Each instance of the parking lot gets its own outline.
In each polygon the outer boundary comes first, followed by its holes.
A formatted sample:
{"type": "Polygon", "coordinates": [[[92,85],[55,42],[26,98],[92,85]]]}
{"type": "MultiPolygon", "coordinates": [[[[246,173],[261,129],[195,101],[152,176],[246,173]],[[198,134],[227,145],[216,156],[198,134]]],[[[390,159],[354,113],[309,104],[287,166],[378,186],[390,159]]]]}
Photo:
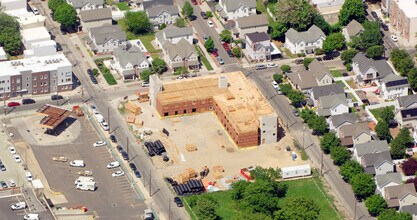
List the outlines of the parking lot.
{"type": "MultiPolygon", "coordinates": [[[[24,200],[25,199],[21,196],[12,196],[14,197],[10,197],[2,198],[0,200],[0,213],[1,219],[8,220],[23,219],[24,215],[29,213],[28,209],[17,210],[13,211],[10,207],[11,205],[24,200]]],[[[40,219],[45,220],[52,220],[54,219],[52,215],[47,211],[42,211],[44,212],[38,212],[40,219]]]]}
{"type": "Polygon", "coordinates": [[[93,148],[93,143],[100,140],[94,128],[86,117],[77,118],[66,130],[57,137],[44,134],[41,128],[35,124],[39,123],[40,118],[36,116],[29,117],[15,118],[11,120],[13,125],[18,128],[15,137],[24,139],[29,143],[46,178],[50,187],[55,191],[60,192],[66,197],[68,203],[58,205],[62,207],[73,208],[87,207],[89,213],[101,218],[108,219],[138,219],[146,205],[140,201],[128,182],[125,176],[112,178],[112,173],[121,169],[119,168],[108,170],[105,166],[114,160],[105,146],[93,148]],[[97,188],[95,192],[77,190],[73,182],[80,176],[76,172],[88,170],[93,171],[93,175],[97,188]],[[86,166],[82,168],[69,166],[70,160],[84,160],[86,166]],[[64,156],[68,158],[68,162],[61,162],[53,161],[52,158],[58,156],[64,156]]]}

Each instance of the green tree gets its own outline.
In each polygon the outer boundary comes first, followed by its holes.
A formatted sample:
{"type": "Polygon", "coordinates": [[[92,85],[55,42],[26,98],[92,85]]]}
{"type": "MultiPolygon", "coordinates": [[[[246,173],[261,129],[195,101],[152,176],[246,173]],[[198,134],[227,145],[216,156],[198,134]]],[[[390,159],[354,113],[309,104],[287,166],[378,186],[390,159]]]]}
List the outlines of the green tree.
{"type": "Polygon", "coordinates": [[[315,58],[311,58],[307,57],[308,58],[304,58],[303,63],[304,66],[307,70],[308,68],[308,67],[310,64],[314,59],[315,58]]]}
{"type": "Polygon", "coordinates": [[[303,93],[300,91],[296,90],[292,90],[288,95],[288,97],[290,100],[293,106],[298,106],[302,103],[301,102],[305,101],[305,97],[304,93],[303,93]]]}
{"type": "Polygon", "coordinates": [[[320,140],[320,145],[323,152],[327,154],[330,153],[330,149],[334,148],[332,147],[336,147],[340,146],[340,141],[336,134],[332,132],[328,132],[327,134],[326,132],[320,140]]]}
{"type": "Polygon", "coordinates": [[[340,146],[338,146],[330,149],[330,153],[331,157],[333,160],[334,164],[338,165],[339,166],[343,165],[348,161],[351,159],[351,155],[349,151],[344,147],[340,146]]]}
{"type": "Polygon", "coordinates": [[[210,37],[205,43],[204,45],[207,51],[211,53],[213,51],[215,44],[214,46],[214,42],[212,38],[210,37]]]}
{"type": "Polygon", "coordinates": [[[250,173],[252,179],[259,180],[267,180],[275,181],[281,179],[281,169],[277,168],[265,168],[258,166],[256,166],[255,169],[251,170],[250,173]]]}
{"type": "Polygon", "coordinates": [[[178,69],[177,67],[174,73],[174,75],[183,75],[188,73],[189,72],[187,68],[185,67],[179,67],[178,69]]]}
{"type": "Polygon", "coordinates": [[[365,200],[365,204],[370,214],[375,217],[376,216],[380,215],[379,214],[387,209],[387,204],[383,197],[380,195],[372,195],[365,200]]]}
{"type": "Polygon", "coordinates": [[[318,219],[319,213],[320,213],[320,209],[318,205],[313,201],[315,200],[299,197],[295,197],[297,198],[291,198],[287,199],[279,211],[274,212],[274,219],[277,220],[314,220],[318,219]]]}
{"type": "Polygon", "coordinates": [[[277,21],[280,21],[285,27],[289,28],[289,27],[293,28],[298,31],[303,31],[308,29],[313,23],[317,13],[317,10],[306,0],[279,0],[275,5],[275,11],[274,15],[277,21]]]}
{"type": "Polygon", "coordinates": [[[16,18],[2,12],[0,12],[0,45],[2,45],[6,53],[10,55],[16,55],[19,53],[21,44],[21,37],[19,29],[19,24],[16,19],[16,18]]]}
{"type": "Polygon", "coordinates": [[[415,67],[411,69],[408,74],[408,79],[411,89],[416,90],[417,88],[417,68],[415,67]]]}
{"type": "Polygon", "coordinates": [[[395,159],[403,159],[405,156],[405,150],[408,144],[412,142],[413,140],[408,129],[406,128],[402,128],[399,133],[394,139],[391,143],[391,154],[394,160],[395,159]]]}
{"type": "Polygon", "coordinates": [[[150,70],[146,69],[144,70],[140,73],[140,76],[141,80],[146,81],[148,81],[149,80],[149,76],[153,74],[152,73],[150,70]]]}
{"type": "Polygon", "coordinates": [[[125,22],[127,26],[128,30],[135,34],[144,34],[150,32],[152,29],[152,25],[147,15],[144,11],[136,11],[138,12],[127,11],[125,14],[125,22]]]}
{"type": "Polygon", "coordinates": [[[56,12],[55,11],[58,7],[59,6],[60,6],[67,3],[65,0],[49,0],[48,3],[48,7],[52,12],[56,12]]]}
{"type": "Polygon", "coordinates": [[[381,119],[384,121],[388,123],[392,120],[394,119],[395,115],[392,109],[393,108],[388,107],[384,107],[382,110],[380,116],[381,114],[381,119]]]}
{"type": "Polygon", "coordinates": [[[386,141],[390,142],[392,138],[389,130],[389,126],[388,123],[382,120],[376,125],[375,130],[379,139],[382,140],[388,140],[386,141]]]}
{"type": "Polygon", "coordinates": [[[240,211],[237,215],[233,215],[230,220],[243,220],[241,219],[250,220],[273,220],[273,218],[262,213],[252,213],[245,211],[241,212],[240,211]]]}
{"type": "Polygon", "coordinates": [[[280,89],[284,95],[288,95],[293,90],[292,87],[289,83],[285,83],[287,84],[283,84],[279,85],[280,89]]]}
{"type": "Polygon", "coordinates": [[[352,177],[351,182],[350,181],[353,190],[356,196],[360,198],[365,199],[375,193],[375,183],[373,179],[370,175],[363,173],[359,173],[352,177]]]}
{"type": "Polygon", "coordinates": [[[183,6],[182,9],[182,14],[187,17],[190,18],[193,16],[194,12],[193,8],[190,3],[189,1],[186,1],[183,6]]]}
{"type": "Polygon", "coordinates": [[[346,26],[350,21],[355,20],[361,23],[365,20],[365,13],[364,6],[362,0],[346,0],[343,5],[340,11],[339,12],[339,22],[342,26],[346,26]]]}
{"type": "Polygon", "coordinates": [[[315,13],[315,15],[313,19],[313,24],[320,28],[325,34],[325,35],[329,35],[330,33],[334,32],[333,28],[324,18],[320,13],[315,13]]]}
{"type": "Polygon", "coordinates": [[[282,65],[280,68],[283,73],[287,73],[287,72],[291,71],[291,66],[287,65],[282,65]]]}
{"type": "Polygon", "coordinates": [[[412,220],[412,217],[410,213],[400,212],[398,212],[394,209],[389,209],[384,211],[378,216],[377,220],[412,220]]]}
{"type": "Polygon", "coordinates": [[[269,25],[270,34],[271,38],[275,39],[280,38],[282,38],[288,29],[289,29],[287,25],[283,23],[278,21],[273,21],[275,22],[270,22],[269,25]]]}
{"type": "Polygon", "coordinates": [[[380,45],[382,44],[382,35],[379,29],[378,23],[377,22],[365,21],[363,24],[364,30],[359,36],[353,37],[350,43],[350,46],[357,49],[365,50],[373,46],[380,45]]]}
{"type": "Polygon", "coordinates": [[[167,27],[165,23],[159,25],[159,30],[162,30],[166,28],[167,27]]]}
{"type": "Polygon", "coordinates": [[[340,167],[340,173],[344,180],[348,182],[352,179],[352,177],[356,175],[357,174],[363,173],[363,168],[358,162],[353,160],[350,160],[348,161],[340,167]]]}
{"type": "Polygon", "coordinates": [[[247,186],[251,184],[252,183],[242,180],[241,180],[232,184],[232,199],[236,201],[239,200],[243,199],[244,196],[244,192],[246,191],[247,186]]]}
{"type": "Polygon", "coordinates": [[[232,36],[230,31],[228,30],[224,30],[220,33],[220,37],[222,41],[229,43],[232,41],[232,36]]]}
{"type": "Polygon", "coordinates": [[[353,56],[354,58],[359,51],[355,49],[348,49],[344,51],[343,51],[341,55],[341,59],[343,60],[345,65],[349,63],[352,63],[353,56]]]}
{"type": "MultiPolygon", "coordinates": [[[[308,123],[308,121],[317,116],[313,110],[309,109],[303,109],[300,113],[300,117],[306,122],[308,123]]],[[[282,87],[281,90],[282,92],[282,87]]]]}
{"type": "Polygon", "coordinates": [[[308,126],[316,133],[321,134],[327,133],[326,132],[328,128],[328,125],[325,118],[322,116],[315,116],[307,122],[308,126]]]}
{"type": "Polygon", "coordinates": [[[59,23],[65,28],[74,27],[76,24],[77,15],[76,11],[73,6],[70,5],[66,3],[61,5],[55,10],[54,14],[55,20],[59,23]]]}
{"type": "Polygon", "coordinates": [[[366,51],[367,56],[370,58],[375,58],[373,59],[383,56],[384,52],[384,46],[378,45],[374,45],[376,46],[369,47],[366,51]]]}
{"type": "Polygon", "coordinates": [[[213,15],[212,11],[206,11],[206,15],[208,18],[212,18],[213,16],[213,15]]]}
{"type": "Polygon", "coordinates": [[[273,75],[274,82],[275,81],[278,83],[282,83],[283,77],[283,76],[284,75],[280,74],[277,73],[273,75]]]}
{"type": "Polygon", "coordinates": [[[186,26],[186,24],[185,19],[184,19],[180,17],[178,17],[175,21],[174,25],[177,27],[182,28],[186,26]]]}
{"type": "Polygon", "coordinates": [[[219,218],[219,217],[216,212],[216,208],[217,209],[219,205],[217,201],[213,198],[209,196],[203,196],[198,199],[196,204],[194,208],[193,209],[195,213],[199,219],[216,220],[219,218]]]}
{"type": "Polygon", "coordinates": [[[340,50],[344,48],[345,46],[345,38],[342,33],[333,33],[326,37],[325,41],[323,43],[323,48],[326,53],[332,52],[332,51],[336,50],[340,50]]]}
{"type": "Polygon", "coordinates": [[[98,76],[99,74],[99,72],[97,68],[93,68],[92,71],[93,72],[93,76],[98,76]]]}
{"type": "Polygon", "coordinates": [[[154,60],[153,58],[152,65],[152,70],[156,73],[161,74],[165,71],[166,71],[167,68],[166,63],[163,59],[159,58],[155,58],[154,60]]]}
{"type": "Polygon", "coordinates": [[[235,46],[232,50],[233,55],[238,58],[241,58],[242,56],[242,50],[241,48],[237,46],[236,48],[235,46]]]}

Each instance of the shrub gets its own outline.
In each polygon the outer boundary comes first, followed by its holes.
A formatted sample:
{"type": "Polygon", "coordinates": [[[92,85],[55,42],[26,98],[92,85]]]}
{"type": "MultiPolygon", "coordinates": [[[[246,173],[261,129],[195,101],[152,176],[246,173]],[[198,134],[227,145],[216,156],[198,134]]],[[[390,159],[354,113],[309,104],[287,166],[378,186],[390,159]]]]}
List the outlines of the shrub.
{"type": "Polygon", "coordinates": [[[401,167],[405,175],[410,176],[415,174],[417,170],[417,161],[413,158],[409,158],[408,160],[402,163],[401,167]]]}

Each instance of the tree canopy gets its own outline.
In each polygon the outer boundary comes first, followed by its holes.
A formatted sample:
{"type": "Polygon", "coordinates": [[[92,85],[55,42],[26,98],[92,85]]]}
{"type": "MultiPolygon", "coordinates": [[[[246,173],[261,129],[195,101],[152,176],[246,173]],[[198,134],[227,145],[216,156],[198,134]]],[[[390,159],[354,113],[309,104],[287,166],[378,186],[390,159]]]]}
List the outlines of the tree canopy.
{"type": "Polygon", "coordinates": [[[149,76],[153,74],[152,73],[150,70],[146,69],[144,70],[140,73],[140,76],[141,80],[146,81],[148,81],[149,80],[149,76]]]}
{"type": "Polygon", "coordinates": [[[186,22],[185,19],[184,19],[180,17],[178,17],[175,21],[174,25],[177,27],[181,28],[186,26],[186,22]]]}
{"type": "Polygon", "coordinates": [[[150,32],[152,29],[152,25],[147,15],[144,11],[136,11],[138,12],[127,11],[125,14],[125,20],[128,30],[135,34],[144,34],[150,32]]]}
{"type": "Polygon", "coordinates": [[[313,23],[315,17],[317,13],[316,9],[306,0],[279,0],[275,5],[275,11],[274,15],[277,21],[279,21],[288,28],[293,28],[299,31],[304,31],[308,29],[313,23]]]}
{"type": "Polygon", "coordinates": [[[330,149],[334,148],[332,147],[336,147],[340,146],[340,140],[336,135],[336,134],[332,132],[328,132],[327,134],[326,132],[320,140],[320,145],[323,152],[327,154],[330,153],[330,149]]]}
{"type": "Polygon", "coordinates": [[[185,1],[185,2],[182,8],[182,14],[187,17],[190,18],[193,16],[194,12],[194,10],[189,1],[185,1]]]}
{"type": "Polygon", "coordinates": [[[14,55],[18,54],[20,50],[21,42],[20,27],[16,17],[11,16],[3,12],[0,12],[0,45],[2,45],[6,53],[10,55],[14,55]]]}
{"type": "Polygon", "coordinates": [[[345,0],[344,4],[339,12],[339,22],[342,26],[346,26],[350,21],[355,20],[361,23],[365,21],[365,13],[364,6],[362,0],[345,0]]]}
{"type": "Polygon", "coordinates": [[[375,59],[376,58],[382,57],[384,53],[384,46],[378,45],[374,45],[376,46],[372,46],[368,48],[367,47],[366,53],[367,57],[375,59]]]}
{"type": "Polygon", "coordinates": [[[152,70],[156,73],[161,74],[165,71],[166,71],[167,68],[166,63],[163,59],[156,57],[158,58],[153,59],[152,64],[152,70]]]}
{"type": "Polygon", "coordinates": [[[390,59],[394,66],[397,71],[403,76],[407,76],[410,71],[414,68],[414,62],[406,50],[402,49],[402,50],[397,48],[393,50],[390,55],[390,59]]]}
{"type": "Polygon", "coordinates": [[[218,202],[211,197],[207,196],[205,196],[198,199],[194,208],[194,211],[198,218],[199,217],[201,219],[213,220],[217,220],[219,217],[216,212],[216,209],[219,207],[218,202]]]}
{"type": "Polygon", "coordinates": [[[56,8],[56,9],[54,13],[55,20],[59,23],[65,28],[74,27],[76,24],[77,15],[76,11],[74,7],[66,3],[63,4],[56,8]]]}
{"type": "Polygon", "coordinates": [[[325,41],[323,43],[323,48],[326,53],[332,52],[332,51],[336,50],[340,50],[344,48],[345,46],[345,38],[342,33],[338,32],[340,33],[333,33],[326,37],[325,41]]]}
{"type": "Polygon", "coordinates": [[[401,164],[401,166],[403,173],[407,176],[412,176],[416,174],[417,168],[417,163],[416,159],[415,159],[411,157],[412,158],[410,158],[401,164]]]}
{"type": "Polygon", "coordinates": [[[390,142],[392,138],[389,130],[389,126],[388,123],[382,120],[376,125],[375,130],[379,139],[382,140],[388,140],[386,141],[390,142]]]}
{"type": "Polygon", "coordinates": [[[408,74],[408,79],[411,89],[416,90],[417,88],[417,68],[415,67],[411,69],[408,74]]]}
{"type": "Polygon", "coordinates": [[[211,53],[213,51],[215,44],[214,46],[214,42],[212,38],[210,37],[205,43],[204,45],[207,51],[211,53]]]}
{"type": "Polygon", "coordinates": [[[382,45],[382,35],[379,28],[379,24],[377,22],[369,21],[368,22],[367,20],[363,23],[364,31],[357,36],[352,38],[350,45],[352,47],[361,50],[365,50],[370,47],[378,45],[382,45]]]}
{"type": "Polygon", "coordinates": [[[291,66],[287,65],[282,65],[280,68],[283,73],[285,73],[291,70],[291,66]]]}
{"type": "Polygon", "coordinates": [[[360,198],[365,199],[375,193],[375,183],[372,177],[372,176],[369,175],[365,173],[359,173],[352,177],[351,181],[350,182],[353,190],[356,196],[360,198]]]}
{"type": "Polygon", "coordinates": [[[344,64],[352,63],[353,56],[354,58],[359,51],[355,49],[348,49],[344,51],[343,51],[341,55],[341,58],[344,62],[344,64]]]}
{"type": "Polygon", "coordinates": [[[388,123],[392,120],[394,119],[395,115],[392,108],[391,108],[387,106],[383,108],[380,115],[381,115],[381,119],[387,123],[388,123]]]}
{"type": "Polygon", "coordinates": [[[371,216],[378,216],[379,214],[387,209],[387,204],[384,198],[380,195],[372,195],[365,200],[365,204],[371,216]]]}
{"type": "Polygon", "coordinates": [[[230,31],[228,30],[224,30],[220,33],[220,37],[222,41],[229,43],[232,41],[232,36],[230,31]]]}
{"type": "Polygon", "coordinates": [[[377,220],[412,220],[412,217],[410,213],[400,212],[398,212],[394,209],[389,209],[384,211],[378,216],[377,220]]]}
{"type": "Polygon", "coordinates": [[[350,160],[351,156],[350,152],[344,147],[340,146],[338,146],[330,149],[330,153],[331,157],[333,160],[334,164],[340,166],[344,164],[348,161],[350,160]]]}
{"type": "Polygon", "coordinates": [[[265,168],[258,166],[256,166],[255,169],[251,170],[250,173],[252,179],[259,180],[273,180],[275,181],[280,179],[281,177],[281,169],[277,168],[265,168]]]}
{"type": "Polygon", "coordinates": [[[355,176],[357,174],[363,173],[363,168],[358,162],[353,160],[350,160],[348,161],[340,167],[340,173],[345,181],[350,182],[350,181],[354,175],[355,176]]]}
{"type": "Polygon", "coordinates": [[[318,219],[319,213],[320,213],[320,209],[318,205],[312,200],[306,198],[298,197],[296,198],[291,198],[285,201],[284,205],[282,206],[280,210],[276,211],[274,214],[275,220],[314,220],[318,219]]]}
{"type": "Polygon", "coordinates": [[[406,128],[402,128],[399,133],[390,144],[391,148],[391,154],[394,160],[395,159],[403,159],[405,156],[405,150],[408,144],[413,140],[408,129],[406,128]]]}
{"type": "Polygon", "coordinates": [[[52,12],[56,12],[55,11],[58,7],[59,6],[60,6],[67,3],[65,0],[49,0],[48,3],[48,7],[52,12]]]}

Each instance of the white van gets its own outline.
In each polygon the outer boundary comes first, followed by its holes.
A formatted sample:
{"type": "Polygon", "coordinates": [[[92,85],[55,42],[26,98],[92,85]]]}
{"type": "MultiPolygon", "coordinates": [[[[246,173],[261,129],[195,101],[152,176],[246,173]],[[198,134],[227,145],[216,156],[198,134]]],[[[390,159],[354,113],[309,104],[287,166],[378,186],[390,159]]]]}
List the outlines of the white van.
{"type": "Polygon", "coordinates": [[[87,191],[95,191],[96,187],[95,182],[81,182],[83,183],[79,183],[76,185],[76,189],[87,191]]]}
{"type": "Polygon", "coordinates": [[[30,214],[26,214],[24,217],[24,220],[39,220],[39,214],[34,214],[28,213],[30,214]]]}
{"type": "Polygon", "coordinates": [[[76,178],[74,185],[77,185],[79,183],[88,182],[92,182],[95,180],[93,179],[95,178],[91,177],[80,176],[77,180],[76,178]]]}
{"type": "Polygon", "coordinates": [[[39,15],[40,14],[37,8],[36,7],[32,7],[32,12],[33,10],[34,15],[39,15]]]}
{"type": "Polygon", "coordinates": [[[26,203],[24,202],[20,202],[13,204],[12,206],[11,204],[11,209],[14,210],[18,210],[25,209],[26,207],[26,203]]]}
{"type": "Polygon", "coordinates": [[[95,116],[98,122],[100,123],[104,122],[104,117],[100,114],[96,114],[95,116]]]}
{"type": "Polygon", "coordinates": [[[74,160],[70,162],[70,166],[73,167],[84,167],[85,165],[85,164],[83,160],[74,160]]]}
{"type": "Polygon", "coordinates": [[[256,70],[266,69],[268,67],[264,64],[257,64],[255,67],[256,70]]]}
{"type": "Polygon", "coordinates": [[[29,182],[30,182],[33,180],[33,176],[32,175],[28,170],[25,174],[26,177],[29,182]]]}

